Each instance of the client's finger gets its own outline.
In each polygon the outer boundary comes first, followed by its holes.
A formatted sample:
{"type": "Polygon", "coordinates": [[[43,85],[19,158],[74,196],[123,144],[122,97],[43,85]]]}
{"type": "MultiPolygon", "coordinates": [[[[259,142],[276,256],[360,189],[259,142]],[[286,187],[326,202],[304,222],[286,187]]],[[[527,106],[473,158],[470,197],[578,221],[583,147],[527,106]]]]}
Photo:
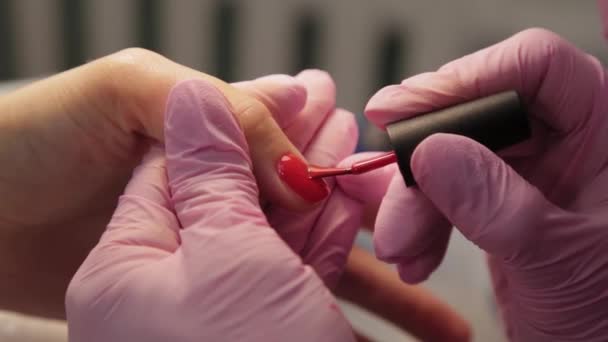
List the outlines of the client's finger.
{"type": "Polygon", "coordinates": [[[355,247],[349,257],[345,274],[342,277],[335,291],[338,296],[361,306],[387,320],[423,341],[468,341],[472,338],[469,324],[449,307],[436,298],[425,289],[403,283],[395,273],[364,250],[355,247]]]}

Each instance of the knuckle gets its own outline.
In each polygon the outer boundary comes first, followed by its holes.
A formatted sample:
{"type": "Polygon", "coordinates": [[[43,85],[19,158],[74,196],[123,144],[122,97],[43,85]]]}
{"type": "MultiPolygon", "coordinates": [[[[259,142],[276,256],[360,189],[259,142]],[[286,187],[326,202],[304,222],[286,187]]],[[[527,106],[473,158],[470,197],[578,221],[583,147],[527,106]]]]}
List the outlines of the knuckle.
{"type": "Polygon", "coordinates": [[[170,69],[170,60],[155,52],[141,48],[126,48],[110,55],[103,57],[96,63],[99,69],[98,71],[113,83],[117,87],[121,87],[121,85],[131,82],[141,81],[160,70],[170,69]]]}
{"type": "Polygon", "coordinates": [[[148,63],[151,61],[156,61],[163,58],[163,57],[155,52],[143,48],[135,47],[129,47],[131,48],[126,48],[110,55],[104,58],[110,63],[115,63],[119,65],[135,66],[144,63],[148,63]]]}
{"type": "Polygon", "coordinates": [[[268,109],[259,101],[253,98],[245,98],[242,100],[237,102],[237,104],[233,106],[233,112],[235,116],[246,136],[256,135],[262,132],[265,132],[268,121],[272,118],[268,109]]]}
{"type": "Polygon", "coordinates": [[[103,99],[102,106],[111,108],[107,113],[113,120],[117,120],[122,124],[139,127],[143,117],[149,115],[149,107],[158,108],[157,103],[164,100],[165,92],[174,82],[171,61],[156,53],[142,48],[128,48],[102,58],[92,64],[93,72],[101,81],[98,91],[103,99]]]}

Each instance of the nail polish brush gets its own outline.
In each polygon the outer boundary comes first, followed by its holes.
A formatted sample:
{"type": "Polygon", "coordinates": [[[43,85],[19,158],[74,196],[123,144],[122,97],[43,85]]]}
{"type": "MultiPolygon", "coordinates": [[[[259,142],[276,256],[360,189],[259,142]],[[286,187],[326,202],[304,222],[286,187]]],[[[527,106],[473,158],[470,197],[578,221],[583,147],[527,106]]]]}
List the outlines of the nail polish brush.
{"type": "Polygon", "coordinates": [[[411,156],[417,145],[428,136],[437,133],[448,133],[466,136],[495,151],[514,145],[528,139],[531,135],[527,114],[516,91],[506,91],[432,112],[395,122],[387,125],[386,129],[389,139],[394,151],[370,159],[357,162],[346,168],[328,168],[313,166],[308,167],[309,178],[313,179],[350,174],[360,174],[397,162],[401,173],[407,186],[416,185],[410,166],[411,156]]]}

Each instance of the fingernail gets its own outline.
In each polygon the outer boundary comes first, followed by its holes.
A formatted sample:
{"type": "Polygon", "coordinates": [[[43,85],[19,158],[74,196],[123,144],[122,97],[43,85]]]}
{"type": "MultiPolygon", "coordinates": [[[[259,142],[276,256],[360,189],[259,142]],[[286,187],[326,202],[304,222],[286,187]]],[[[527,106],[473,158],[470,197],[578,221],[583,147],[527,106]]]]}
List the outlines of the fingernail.
{"type": "Polygon", "coordinates": [[[326,198],[329,193],[329,187],[323,179],[310,179],[308,175],[308,167],[299,157],[292,153],[287,153],[280,158],[277,164],[277,170],[280,177],[289,187],[301,197],[307,201],[314,203],[326,198]]]}

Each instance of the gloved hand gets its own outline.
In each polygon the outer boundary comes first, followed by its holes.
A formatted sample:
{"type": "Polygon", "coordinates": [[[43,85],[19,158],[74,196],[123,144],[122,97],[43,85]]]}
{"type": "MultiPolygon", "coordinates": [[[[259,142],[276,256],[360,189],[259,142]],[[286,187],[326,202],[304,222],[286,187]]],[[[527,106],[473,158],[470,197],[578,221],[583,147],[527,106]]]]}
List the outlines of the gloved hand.
{"type": "Polygon", "coordinates": [[[195,80],[179,83],[172,91],[167,104],[165,130],[166,170],[161,150],[152,150],[132,178],[104,235],[70,283],[66,301],[70,339],[74,341],[283,341],[297,337],[308,340],[353,340],[351,330],[331,294],[316,273],[291,250],[270,226],[259,204],[259,194],[252,168],[248,144],[227,100],[217,89],[205,81],[195,80]]]}
{"type": "Polygon", "coordinates": [[[444,255],[452,224],[477,246],[487,252],[496,293],[510,338],[516,341],[601,341],[608,337],[608,169],[608,154],[605,144],[608,128],[608,75],[598,60],[576,48],[553,33],[532,28],[496,45],[447,64],[435,72],[422,74],[381,90],[368,102],[366,116],[381,127],[390,122],[508,89],[518,90],[528,109],[534,135],[531,140],[502,151],[496,155],[477,143],[462,136],[437,134],[425,139],[415,150],[410,164],[419,187],[406,188],[400,175],[395,176],[380,209],[376,223],[375,246],[378,257],[398,265],[402,279],[414,283],[424,280],[437,267],[444,255]]]}
{"type": "MultiPolygon", "coordinates": [[[[277,221],[275,227],[293,248],[299,249],[304,261],[289,248],[271,228],[258,204],[257,187],[252,173],[247,144],[222,96],[213,88],[201,81],[188,81],[177,86],[169,100],[166,121],[167,175],[161,151],[153,151],[135,174],[107,231],[71,283],[67,299],[68,318],[72,340],[130,340],[281,340],[297,338],[308,340],[344,340],[352,338],[351,331],[330,293],[317,274],[328,284],[334,283],[342,269],[356,231],[364,202],[346,190],[335,189],[322,208],[287,221],[289,213],[275,206],[266,209],[269,220],[277,221]],[[170,308],[170,314],[160,310],[155,308],[170,308]],[[300,239],[304,239],[303,248],[297,247],[300,239]]],[[[306,150],[307,156],[331,163],[352,152],[357,134],[352,115],[344,111],[333,111],[332,86],[317,72],[307,72],[297,76],[311,91],[312,95],[303,111],[291,119],[283,116],[280,121],[309,122],[289,136],[306,150]],[[344,144],[331,144],[337,132],[344,144]]],[[[393,286],[391,292],[397,302],[411,301],[412,293],[421,294],[429,314],[451,319],[455,315],[419,292],[393,286]]],[[[376,193],[382,195],[390,175],[386,170],[359,179],[359,184],[382,188],[376,193]]],[[[422,335],[462,338],[462,320],[440,334],[431,329],[422,335]]],[[[374,289],[380,276],[376,272],[367,284],[369,289],[374,289]]],[[[251,81],[235,85],[247,91],[251,81]]],[[[357,274],[350,279],[360,281],[357,274]]]]}

